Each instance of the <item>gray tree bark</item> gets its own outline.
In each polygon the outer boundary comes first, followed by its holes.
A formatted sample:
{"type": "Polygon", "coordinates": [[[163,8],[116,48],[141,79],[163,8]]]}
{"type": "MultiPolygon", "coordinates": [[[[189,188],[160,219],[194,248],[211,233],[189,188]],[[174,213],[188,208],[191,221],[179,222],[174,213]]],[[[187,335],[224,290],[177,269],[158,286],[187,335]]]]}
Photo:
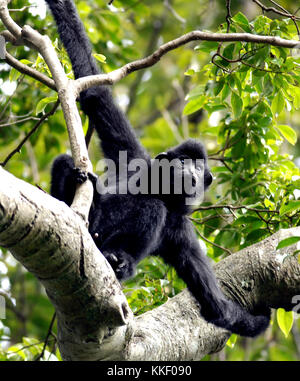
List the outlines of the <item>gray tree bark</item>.
{"type": "MultiPolygon", "coordinates": [[[[185,290],[161,306],[138,317],[134,317],[112,269],[95,245],[82,219],[68,206],[0,168],[0,245],[9,249],[13,256],[41,281],[57,312],[58,324],[58,344],[64,360],[198,360],[207,354],[217,352],[225,345],[230,333],[205,322],[201,317],[199,306],[189,292],[185,290]]],[[[295,245],[276,251],[277,242],[291,236],[300,236],[300,227],[280,231],[272,236],[221,261],[214,267],[221,286],[227,296],[237,301],[249,309],[254,306],[261,305],[277,308],[283,307],[289,310],[295,307],[295,296],[300,294],[300,266],[297,255],[291,255],[299,248],[295,245]]]]}

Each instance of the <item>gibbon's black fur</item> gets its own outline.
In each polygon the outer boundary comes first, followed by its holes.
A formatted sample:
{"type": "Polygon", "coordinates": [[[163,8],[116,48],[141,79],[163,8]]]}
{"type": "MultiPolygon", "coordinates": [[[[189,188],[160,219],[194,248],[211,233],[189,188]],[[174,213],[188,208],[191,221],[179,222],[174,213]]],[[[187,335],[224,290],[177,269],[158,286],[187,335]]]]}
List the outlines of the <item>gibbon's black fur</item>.
{"type": "MultiPolygon", "coordinates": [[[[95,188],[93,203],[89,217],[89,230],[97,246],[110,263],[118,278],[122,280],[132,276],[137,263],[147,255],[159,255],[168,263],[175,267],[179,276],[183,279],[201,307],[201,314],[207,321],[243,336],[256,336],[265,330],[269,324],[270,310],[264,308],[249,313],[237,304],[225,298],[219,287],[214,274],[206,257],[202,252],[192,225],[187,216],[190,211],[185,205],[183,195],[141,194],[99,194],[95,188]]],[[[139,158],[146,160],[150,169],[152,164],[150,156],[141,145],[129,123],[119,108],[114,103],[110,90],[104,86],[96,86],[80,93],[80,101],[82,109],[88,116],[97,131],[105,158],[114,160],[118,168],[124,163],[119,162],[119,151],[126,151],[128,160],[139,158]]],[[[46,0],[56,21],[61,39],[69,55],[73,68],[75,78],[98,74],[99,70],[93,57],[90,45],[72,0],[46,0]]],[[[51,194],[71,206],[77,183],[86,180],[75,167],[72,158],[67,155],[61,155],[55,161],[52,168],[52,177],[51,194]]],[[[204,189],[208,187],[213,179],[207,164],[206,152],[202,144],[195,140],[189,140],[158,156],[170,160],[177,158],[204,159],[204,189]]]]}

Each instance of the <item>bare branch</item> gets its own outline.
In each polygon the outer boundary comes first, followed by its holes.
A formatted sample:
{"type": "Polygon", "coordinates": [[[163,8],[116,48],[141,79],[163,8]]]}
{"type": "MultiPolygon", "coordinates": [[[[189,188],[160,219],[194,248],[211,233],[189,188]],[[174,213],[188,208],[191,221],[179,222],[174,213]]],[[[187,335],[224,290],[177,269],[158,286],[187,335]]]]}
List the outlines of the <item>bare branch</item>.
{"type": "Polygon", "coordinates": [[[286,17],[293,17],[298,20],[300,19],[298,18],[297,18],[293,15],[280,6],[281,10],[278,9],[274,7],[268,7],[264,5],[261,1],[257,0],[251,0],[255,3],[265,12],[273,12],[279,15],[286,17]]]}
{"type": "Polygon", "coordinates": [[[272,45],[287,48],[300,48],[299,41],[282,39],[282,38],[275,36],[265,36],[246,33],[229,33],[225,34],[219,33],[213,33],[198,31],[193,31],[173,40],[172,40],[162,45],[152,54],[147,57],[129,63],[118,69],[106,74],[102,74],[80,78],[75,81],[75,85],[78,93],[92,86],[107,84],[111,85],[119,81],[131,73],[155,65],[166,53],[193,41],[205,41],[228,42],[237,42],[237,41],[272,45]]]}
{"type": "Polygon", "coordinates": [[[246,206],[240,205],[242,206],[232,205],[211,205],[207,206],[201,206],[194,210],[196,211],[200,211],[216,209],[224,209],[233,210],[246,209],[250,211],[259,212],[263,213],[264,212],[266,213],[279,214],[279,211],[275,210],[263,209],[246,206]]]}
{"type": "Polygon", "coordinates": [[[231,12],[231,0],[226,0],[226,5],[227,13],[226,17],[227,29],[227,33],[231,32],[230,31],[231,17],[232,17],[231,12]]]}

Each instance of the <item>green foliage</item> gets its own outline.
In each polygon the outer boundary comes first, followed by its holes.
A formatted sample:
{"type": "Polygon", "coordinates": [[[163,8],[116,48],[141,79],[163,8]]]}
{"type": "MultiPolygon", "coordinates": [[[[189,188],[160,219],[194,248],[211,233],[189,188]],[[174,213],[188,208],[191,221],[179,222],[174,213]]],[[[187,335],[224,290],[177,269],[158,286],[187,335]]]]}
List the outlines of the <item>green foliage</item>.
{"type": "MultiPolygon", "coordinates": [[[[228,249],[237,250],[250,245],[262,239],[280,229],[297,225],[300,217],[298,213],[300,206],[297,193],[299,186],[300,172],[288,154],[284,154],[280,148],[286,142],[295,145],[297,141],[297,133],[293,127],[282,123],[287,112],[296,111],[299,107],[299,57],[290,56],[287,49],[250,43],[233,43],[220,45],[204,42],[197,47],[195,51],[206,51],[213,48],[217,49],[215,63],[208,63],[198,74],[199,79],[205,77],[206,86],[197,86],[191,92],[184,110],[197,111],[197,104],[206,110],[209,118],[217,112],[222,117],[217,129],[209,130],[210,140],[213,136],[218,143],[218,150],[221,154],[221,162],[225,166],[212,168],[217,177],[217,184],[222,186],[222,204],[237,205],[237,209],[224,208],[218,210],[198,211],[195,216],[206,237],[210,235],[215,243],[228,249]],[[234,220],[227,224],[223,218],[234,220]]],[[[289,20],[272,20],[265,16],[259,16],[251,22],[240,12],[232,18],[230,32],[238,32],[240,28],[247,33],[271,35],[292,39],[295,32],[295,25],[289,20]]],[[[215,258],[222,254],[222,250],[217,246],[210,252],[215,258]]],[[[216,199],[204,206],[214,205],[216,199]]],[[[225,32],[225,25],[220,31],[225,32]]]]}
{"type": "Polygon", "coordinates": [[[44,350],[44,343],[39,342],[37,339],[24,337],[23,336],[22,343],[18,343],[11,346],[5,351],[0,351],[0,361],[34,361],[38,359],[43,352],[43,356],[40,361],[61,361],[61,357],[57,348],[54,352],[47,347],[44,350]]]}
{"type": "Polygon", "coordinates": [[[126,281],[124,285],[125,287],[123,291],[126,296],[130,306],[135,315],[139,315],[160,305],[165,303],[169,298],[175,295],[186,287],[184,283],[177,275],[174,269],[163,262],[163,260],[158,257],[146,257],[138,266],[136,276],[126,281]]]}

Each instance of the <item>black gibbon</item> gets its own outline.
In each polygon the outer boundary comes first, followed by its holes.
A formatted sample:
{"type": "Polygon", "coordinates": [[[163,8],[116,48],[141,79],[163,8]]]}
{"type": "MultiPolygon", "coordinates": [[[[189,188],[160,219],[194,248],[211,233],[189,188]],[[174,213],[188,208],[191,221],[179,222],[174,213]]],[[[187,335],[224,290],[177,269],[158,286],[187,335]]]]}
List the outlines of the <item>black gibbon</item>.
{"type": "MultiPolygon", "coordinates": [[[[192,224],[188,218],[191,208],[185,200],[192,195],[188,192],[176,193],[173,186],[168,195],[161,191],[132,194],[117,192],[97,192],[97,181],[91,176],[94,186],[94,197],[89,216],[89,231],[99,249],[112,266],[118,279],[123,280],[133,275],[136,264],[148,255],[159,255],[168,263],[174,267],[200,305],[202,316],[209,322],[243,336],[255,336],[264,331],[269,324],[270,310],[263,308],[249,313],[239,305],[227,299],[221,291],[206,255],[202,252],[192,224]]],[[[196,140],[190,139],[160,155],[153,161],[140,143],[125,116],[114,102],[109,88],[105,86],[96,86],[80,93],[80,105],[96,130],[100,140],[103,153],[106,159],[113,160],[120,175],[121,167],[135,159],[143,159],[146,164],[146,171],[150,172],[154,162],[171,161],[177,158],[177,163],[171,172],[169,180],[172,186],[179,175],[189,178],[194,186],[194,197],[200,184],[204,190],[212,183],[212,176],[207,164],[207,156],[203,145],[196,140]],[[126,163],[118,157],[121,150],[127,154],[126,163]],[[183,164],[188,158],[192,164],[187,171],[183,164]],[[202,160],[204,165],[199,167],[195,164],[197,160],[202,160]]],[[[56,21],[60,37],[70,58],[76,79],[85,76],[99,74],[99,70],[92,54],[91,47],[72,0],[46,0],[56,21]]],[[[52,169],[51,195],[71,206],[77,183],[86,179],[75,167],[72,158],[67,155],[62,155],[55,159],[52,169]]],[[[129,182],[134,173],[130,171],[129,177],[125,180],[118,174],[118,187],[125,181],[129,182]]],[[[160,181],[165,177],[160,174],[160,181]]]]}

